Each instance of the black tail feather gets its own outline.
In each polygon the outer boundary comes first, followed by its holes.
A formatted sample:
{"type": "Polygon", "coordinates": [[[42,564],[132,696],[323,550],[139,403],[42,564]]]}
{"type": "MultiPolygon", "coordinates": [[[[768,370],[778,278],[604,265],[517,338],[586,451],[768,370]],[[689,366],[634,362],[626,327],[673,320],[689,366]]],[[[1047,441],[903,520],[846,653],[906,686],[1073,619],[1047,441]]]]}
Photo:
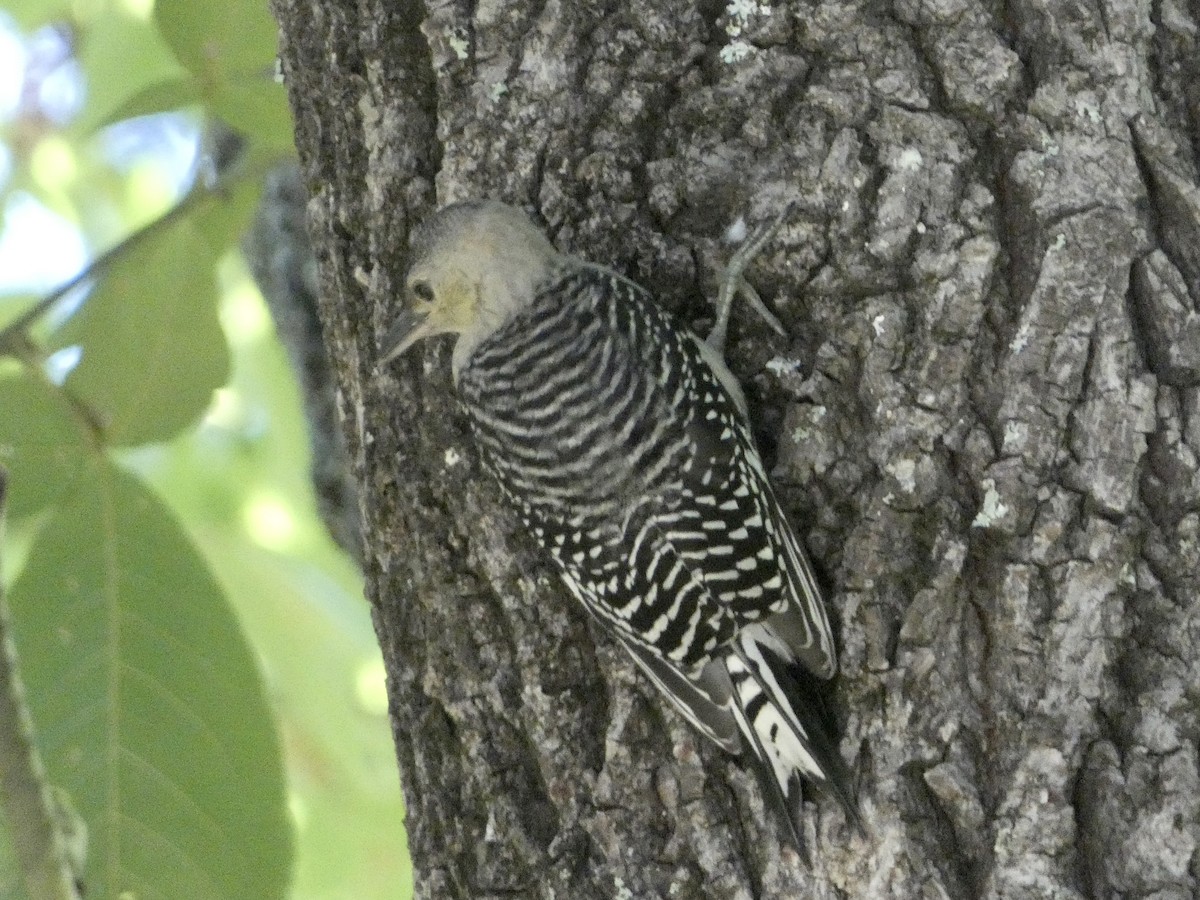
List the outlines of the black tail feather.
{"type": "Polygon", "coordinates": [[[836,799],[860,834],[865,832],[853,786],[853,780],[831,735],[829,718],[814,675],[809,675],[769,626],[757,625],[743,629],[727,662],[732,683],[735,715],[754,756],[760,764],[768,795],[780,810],[794,845],[804,854],[801,832],[802,795],[801,780],[805,779],[836,799]]]}

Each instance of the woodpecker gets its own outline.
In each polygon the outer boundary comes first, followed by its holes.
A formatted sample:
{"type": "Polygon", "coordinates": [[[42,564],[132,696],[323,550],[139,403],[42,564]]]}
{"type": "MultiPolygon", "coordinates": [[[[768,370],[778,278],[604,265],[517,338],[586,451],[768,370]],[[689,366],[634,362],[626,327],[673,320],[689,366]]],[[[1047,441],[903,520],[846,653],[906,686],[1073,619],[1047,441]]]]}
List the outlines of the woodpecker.
{"type": "MultiPolygon", "coordinates": [[[[862,829],[847,769],[823,723],[813,686],[836,673],[835,647],[822,596],[810,564],[769,482],[750,430],[744,393],[722,359],[724,328],[746,254],[724,284],[716,334],[706,341],[665,314],[648,292],[614,270],[560,253],[522,211],[495,201],[467,201],[444,207],[413,234],[404,310],[382,344],[382,366],[424,338],[447,333],[458,336],[452,354],[452,378],[482,460],[530,533],[552,558],[570,593],[619,640],[645,674],[701,733],[731,753],[748,750],[797,850],[801,850],[802,778],[837,798],[850,822],[862,829]]],[[[752,254],[766,239],[746,244],[752,254]]]]}

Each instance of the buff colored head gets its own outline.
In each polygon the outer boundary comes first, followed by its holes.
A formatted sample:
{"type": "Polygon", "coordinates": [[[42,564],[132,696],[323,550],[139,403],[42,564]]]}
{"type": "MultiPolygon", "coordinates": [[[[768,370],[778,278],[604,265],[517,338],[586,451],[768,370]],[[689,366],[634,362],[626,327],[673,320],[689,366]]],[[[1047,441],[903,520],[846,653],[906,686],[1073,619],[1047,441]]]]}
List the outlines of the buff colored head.
{"type": "Polygon", "coordinates": [[[538,286],[552,272],[561,256],[522,211],[495,201],[468,201],[447,206],[423,223],[414,235],[405,287],[404,310],[383,341],[381,366],[401,354],[421,339],[447,333],[459,335],[454,351],[453,370],[454,378],[477,345],[520,309],[532,301],[538,286]]]}

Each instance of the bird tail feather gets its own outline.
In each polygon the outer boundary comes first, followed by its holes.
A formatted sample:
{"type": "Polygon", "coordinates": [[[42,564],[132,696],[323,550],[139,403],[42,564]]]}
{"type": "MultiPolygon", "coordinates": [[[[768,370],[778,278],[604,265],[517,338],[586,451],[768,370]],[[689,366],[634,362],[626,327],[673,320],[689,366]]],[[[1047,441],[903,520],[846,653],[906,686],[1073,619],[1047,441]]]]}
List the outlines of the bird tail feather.
{"type": "Polygon", "coordinates": [[[747,625],[738,635],[726,662],[733,688],[733,712],[751,750],[756,757],[766,789],[787,824],[794,845],[801,850],[802,776],[835,797],[846,811],[847,818],[862,832],[863,828],[848,771],[822,720],[822,704],[812,681],[787,644],[766,624],[747,625]]]}

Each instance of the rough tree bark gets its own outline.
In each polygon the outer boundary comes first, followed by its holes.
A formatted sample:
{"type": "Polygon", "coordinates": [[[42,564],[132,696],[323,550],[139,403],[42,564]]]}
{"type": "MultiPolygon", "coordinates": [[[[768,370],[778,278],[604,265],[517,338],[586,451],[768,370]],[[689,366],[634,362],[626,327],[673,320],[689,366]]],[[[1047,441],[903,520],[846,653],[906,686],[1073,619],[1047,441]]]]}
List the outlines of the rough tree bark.
{"type": "Polygon", "coordinates": [[[368,591],[389,674],[392,717],[420,897],[1186,898],[1200,885],[1200,600],[1200,189],[1200,7],[1195,0],[831,0],[827,2],[416,2],[409,0],[275,0],[320,273],[323,321],[362,502],[368,591]],[[437,205],[471,196],[495,196],[536,210],[559,247],[624,270],[690,323],[705,320],[722,230],[741,215],[753,223],[795,203],[789,222],[750,274],[786,322],[790,339],[778,339],[742,311],[729,350],[782,493],[823,576],[840,626],[842,674],[832,697],[846,728],[842,746],[859,776],[868,837],[855,837],[831,802],[810,805],[811,870],[782,849],[753,779],[736,761],[701,743],[568,598],[484,477],[453,405],[445,343],[376,374],[377,341],[396,312],[409,228],[437,205]]]}

